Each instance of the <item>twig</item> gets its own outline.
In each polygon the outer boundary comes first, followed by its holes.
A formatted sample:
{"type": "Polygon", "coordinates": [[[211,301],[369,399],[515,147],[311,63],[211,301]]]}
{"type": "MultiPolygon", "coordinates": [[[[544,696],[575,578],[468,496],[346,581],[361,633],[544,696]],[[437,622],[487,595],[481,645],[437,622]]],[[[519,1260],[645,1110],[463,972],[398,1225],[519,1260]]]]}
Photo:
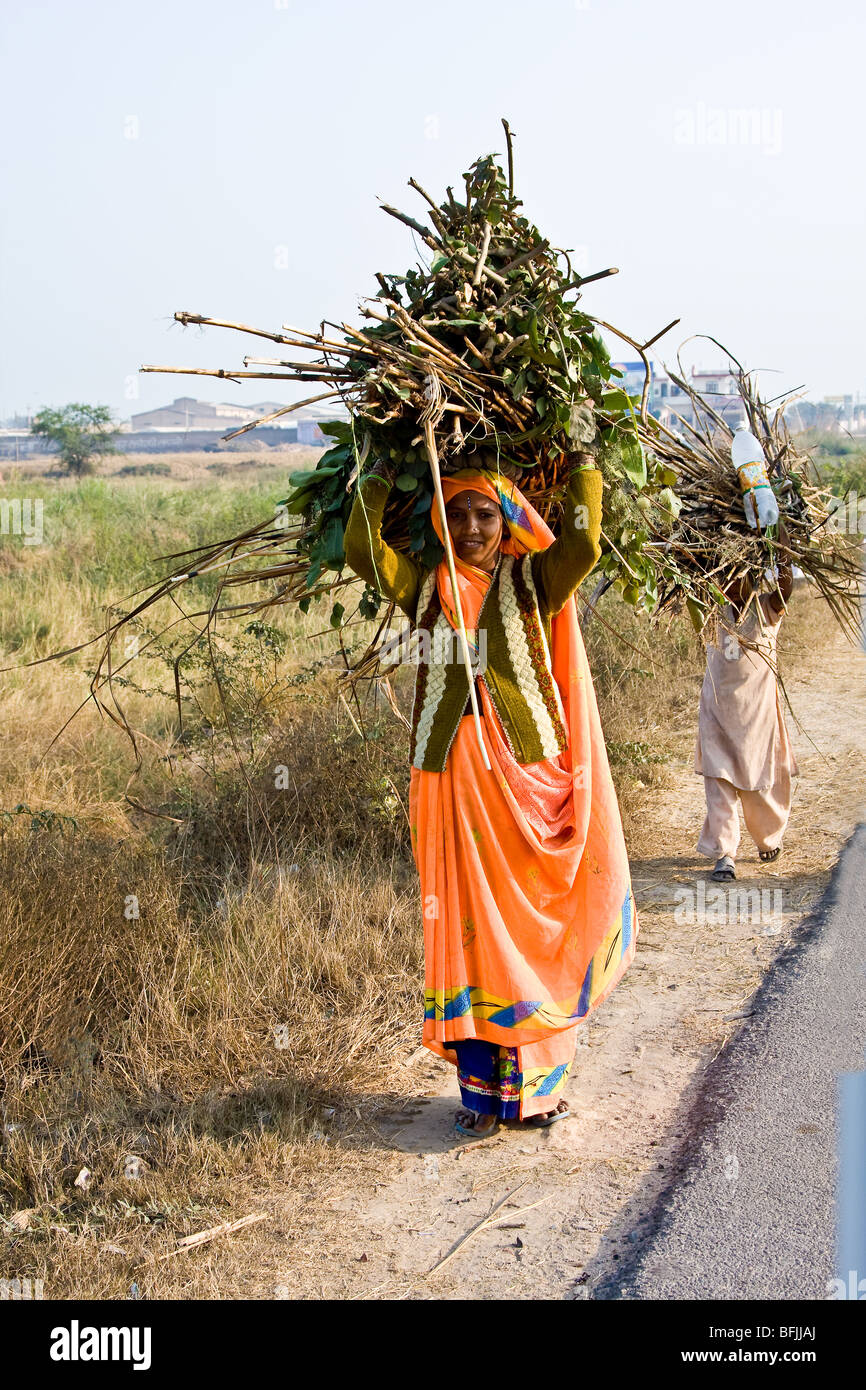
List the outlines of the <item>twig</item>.
{"type": "Polygon", "coordinates": [[[582,276],[578,277],[580,286],[614,275],[619,273],[619,268],[612,267],[592,274],[588,276],[582,276]]]}
{"type": "MultiPolygon", "coordinates": [[[[425,1277],[429,1277],[447,1264],[460,1249],[479,1232],[497,1224],[497,1214],[530,1180],[526,1178],[516,1187],[491,1208],[490,1212],[460,1238],[454,1244],[427,1273],[425,1277]]],[[[554,1194],[548,1193],[535,1202],[531,1203],[500,1219],[512,1222],[518,1217],[547,1201],[554,1194]]]]}
{"type": "Polygon", "coordinates": [[[671,322],[642,345],[644,351],[654,344],[672,328],[681,321],[677,318],[671,322]]]}
{"type": "Polygon", "coordinates": [[[265,1212],[251,1214],[232,1222],[222,1224],[180,1239],[174,1249],[159,1257],[160,1260],[164,1260],[178,1253],[209,1243],[214,1239],[267,1219],[269,1214],[265,1212]]]}
{"type": "Polygon", "coordinates": [[[429,215],[437,230],[443,239],[447,236],[447,229],[439,208],[433,199],[419,183],[414,178],[410,178],[408,182],[428,203],[430,207],[429,215]]]}
{"type": "Polygon", "coordinates": [[[190,375],[206,375],[234,381],[245,378],[292,381],[297,380],[322,380],[323,373],[321,371],[306,377],[282,373],[243,371],[223,368],[213,369],[152,365],[142,365],[139,370],[144,373],[170,373],[190,375]]]}
{"type": "Polygon", "coordinates": [[[401,212],[389,204],[381,203],[380,205],[383,211],[408,226],[422,237],[425,242],[431,249],[440,250],[440,244],[421,223],[410,216],[401,212]]]}
{"type": "MultiPolygon", "coordinates": [[[[523,265],[531,262],[537,257],[550,249],[548,241],[543,241],[536,246],[516,257],[504,266],[501,272],[504,276],[523,265]]],[[[501,304],[497,307],[502,308],[501,304]]]]}
{"type": "Polygon", "coordinates": [[[508,179],[509,193],[513,198],[514,186],[513,143],[513,133],[506,118],[501,118],[506,138],[507,150],[508,179]]]}
{"type": "Polygon", "coordinates": [[[482,244],[480,254],[473,275],[473,286],[479,286],[489,250],[492,228],[489,222],[485,222],[482,244]]]}

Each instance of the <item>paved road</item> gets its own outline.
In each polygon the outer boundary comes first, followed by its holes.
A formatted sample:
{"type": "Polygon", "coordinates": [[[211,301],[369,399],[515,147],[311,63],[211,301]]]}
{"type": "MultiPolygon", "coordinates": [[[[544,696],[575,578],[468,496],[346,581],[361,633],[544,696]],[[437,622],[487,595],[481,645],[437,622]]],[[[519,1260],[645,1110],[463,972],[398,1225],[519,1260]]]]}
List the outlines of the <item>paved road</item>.
{"type": "Polygon", "coordinates": [[[861,825],[846,847],[823,902],[771,970],[752,1007],[756,1010],[724,1054],[711,1066],[689,1120],[689,1137],[678,1164],[678,1174],[644,1223],[618,1243],[621,1259],[600,1256],[582,1293],[592,1299],[827,1299],[827,1282],[834,1277],[834,1207],[837,1073],[863,1069],[866,1058],[866,825],[861,825]]]}

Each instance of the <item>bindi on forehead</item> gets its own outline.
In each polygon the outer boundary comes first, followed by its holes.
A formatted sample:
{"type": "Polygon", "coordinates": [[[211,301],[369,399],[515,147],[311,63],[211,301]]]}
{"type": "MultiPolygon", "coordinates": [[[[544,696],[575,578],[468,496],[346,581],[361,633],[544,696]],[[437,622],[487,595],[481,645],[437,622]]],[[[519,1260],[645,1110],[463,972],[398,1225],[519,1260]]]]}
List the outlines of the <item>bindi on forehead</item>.
{"type": "Polygon", "coordinates": [[[495,510],[497,505],[483,493],[471,491],[457,493],[448,505],[472,510],[473,506],[476,510],[485,506],[495,510]]]}

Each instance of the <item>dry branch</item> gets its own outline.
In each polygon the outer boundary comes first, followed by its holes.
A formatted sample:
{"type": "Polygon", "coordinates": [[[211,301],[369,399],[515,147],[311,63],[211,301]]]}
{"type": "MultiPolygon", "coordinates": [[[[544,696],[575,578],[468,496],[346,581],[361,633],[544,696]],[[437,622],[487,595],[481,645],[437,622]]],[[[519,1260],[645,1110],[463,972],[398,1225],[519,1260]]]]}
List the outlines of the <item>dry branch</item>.
{"type": "Polygon", "coordinates": [[[218,1238],[259,1222],[268,1218],[268,1213],[262,1212],[249,1215],[231,1222],[221,1224],[198,1233],[179,1239],[175,1248],[159,1257],[161,1261],[176,1254],[190,1249],[197,1248],[218,1238]]]}

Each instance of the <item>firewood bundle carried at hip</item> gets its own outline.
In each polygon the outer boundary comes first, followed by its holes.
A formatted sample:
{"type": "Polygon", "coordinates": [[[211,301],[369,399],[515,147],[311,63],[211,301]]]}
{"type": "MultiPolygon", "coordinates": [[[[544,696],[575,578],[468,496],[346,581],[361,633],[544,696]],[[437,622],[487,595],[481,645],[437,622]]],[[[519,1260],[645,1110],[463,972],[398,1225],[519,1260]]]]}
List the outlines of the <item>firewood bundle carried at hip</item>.
{"type": "MultiPolygon", "coordinates": [[[[141,370],[323,384],[325,390],[234,431],[228,438],[318,401],[341,401],[347,416],[321,427],[333,441],[313,469],[293,474],[291,492],[262,524],[212,546],[167,558],[183,561],[104,632],[107,644],[92,684],[93,696],[112,676],[111,646],[120,628],[167,594],[176,602],[184,583],[211,574],[218,588],[205,618],[256,613],[276,605],[330,597],[332,627],[375,617],[382,603],[375,590],[353,591],[353,608],[347,612],[346,587],[356,582],[345,566],[344,533],[359,476],[378,460],[388,461],[395,476],[384,518],[383,539],[432,568],[443,554],[432,521],[442,474],[475,464],[480,457],[513,480],[554,530],[574,454],[592,454],[604,477],[601,578],[647,614],[670,614],[687,605],[697,630],[709,631],[731,577],[746,575],[759,585],[782,553],[814,581],[842,625],[853,626],[858,607],[858,560],[850,542],[824,524],[833,504],[788,433],[781,407],[770,415],[745,372],[738,374],[744,410],[765,454],[769,483],[787,526],[782,540],[777,525],[750,527],[731,453],[731,430],[680,377],[673,378],[694,404],[697,423],[668,429],[649,414],[649,347],[679,320],[642,342],[578,308],[582,287],[617,272],[612,268],[584,275],[524,217],[514,192],[512,134],[506,121],[507,169],[491,155],[479,159],[439,203],[410,178],[425,207],[426,223],[384,204],[384,210],[413,230],[422,258],[403,275],[377,273],[378,292],[360,305],[364,325],[323,323],[316,333],[288,327],[275,332],[182,311],[174,316],[180,323],[228,328],[275,343],[293,355],[244,357],[242,369],[147,366],[141,370]],[[641,396],[627,394],[598,330],[614,333],[643,360],[647,376],[641,396]],[[227,593],[250,583],[267,587],[255,597],[227,593]]],[[[349,672],[377,675],[376,642],[349,672]]]]}

